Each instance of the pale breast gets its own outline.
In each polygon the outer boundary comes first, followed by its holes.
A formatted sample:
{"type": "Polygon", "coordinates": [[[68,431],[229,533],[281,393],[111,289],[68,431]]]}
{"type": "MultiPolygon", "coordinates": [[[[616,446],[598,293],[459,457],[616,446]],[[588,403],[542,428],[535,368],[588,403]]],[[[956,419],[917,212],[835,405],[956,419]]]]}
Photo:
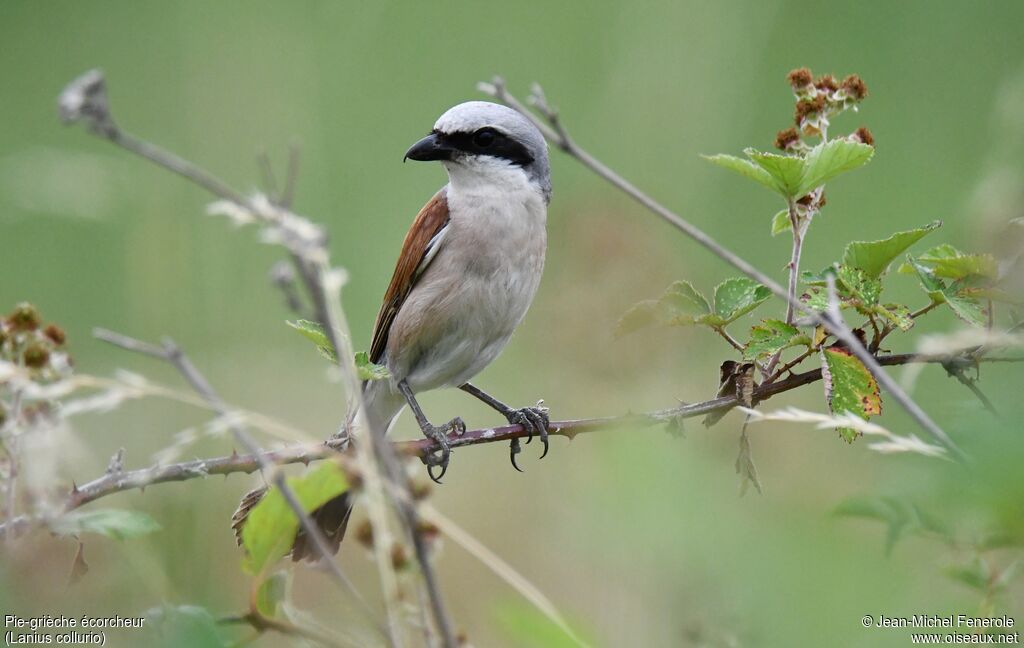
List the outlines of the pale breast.
{"type": "Polygon", "coordinates": [[[407,379],[414,391],[459,385],[467,381],[497,357],[526,313],[538,287],[543,269],[546,244],[545,221],[546,206],[535,192],[509,192],[502,196],[474,195],[461,196],[449,191],[450,221],[440,248],[397,315],[389,337],[388,365],[396,379],[407,379]]]}

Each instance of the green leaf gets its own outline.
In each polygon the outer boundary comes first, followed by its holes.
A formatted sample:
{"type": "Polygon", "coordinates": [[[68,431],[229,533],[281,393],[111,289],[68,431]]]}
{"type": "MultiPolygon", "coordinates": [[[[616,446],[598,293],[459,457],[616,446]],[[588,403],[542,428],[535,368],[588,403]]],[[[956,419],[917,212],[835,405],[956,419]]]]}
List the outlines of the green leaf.
{"type": "Polygon", "coordinates": [[[510,645],[520,646],[524,648],[577,648],[591,644],[575,637],[553,620],[535,608],[517,602],[503,605],[496,610],[497,625],[510,640],[510,645]]]}
{"type": "MultiPolygon", "coordinates": [[[[248,573],[259,575],[288,552],[298,529],[298,519],[278,489],[272,488],[250,512],[242,533],[242,544],[247,554],[243,564],[248,573]]],[[[326,461],[301,476],[288,478],[287,482],[305,511],[313,511],[331,499],[345,492],[348,488],[348,482],[341,468],[334,461],[326,461]]]]}
{"type": "Polygon", "coordinates": [[[670,324],[691,324],[701,317],[710,313],[711,308],[705,297],[688,282],[684,281],[676,281],[668,287],[661,297],[659,303],[665,311],[670,324]]]}
{"type": "Polygon", "coordinates": [[[302,319],[294,321],[286,321],[286,323],[316,345],[318,350],[323,356],[332,361],[336,360],[336,354],[329,338],[323,329],[318,323],[302,319]]]}
{"type": "Polygon", "coordinates": [[[764,286],[746,277],[739,277],[725,280],[716,287],[714,295],[714,303],[715,325],[722,325],[727,324],[746,314],[771,297],[771,291],[764,286]]]}
{"type": "Polygon", "coordinates": [[[809,337],[801,333],[799,329],[780,320],[774,319],[768,319],[752,327],[749,342],[745,345],[743,355],[744,359],[751,360],[772,355],[786,348],[802,345],[810,345],[809,337]]]}
{"type": "Polygon", "coordinates": [[[783,209],[776,213],[772,220],[771,227],[771,234],[773,237],[781,233],[792,230],[792,223],[789,217],[789,213],[788,209],[783,209]]]}
{"type": "MultiPolygon", "coordinates": [[[[972,296],[968,290],[961,289],[955,285],[950,287],[943,281],[936,277],[932,269],[918,262],[914,257],[908,256],[908,265],[918,276],[922,287],[931,299],[935,302],[947,304],[960,319],[974,326],[983,327],[987,325],[988,319],[988,311],[979,301],[972,296]]],[[[952,246],[939,246],[949,248],[952,246]]]]}
{"type": "Polygon", "coordinates": [[[654,325],[673,326],[684,326],[705,321],[711,312],[711,308],[704,296],[686,281],[676,281],[667,288],[658,300],[647,300],[634,305],[622,316],[616,326],[615,336],[620,337],[645,327],[654,325]]]}
{"type": "Polygon", "coordinates": [[[630,307],[619,319],[614,330],[614,336],[618,338],[646,327],[664,323],[661,317],[661,308],[658,300],[645,300],[630,307]]]}
{"type": "Polygon", "coordinates": [[[903,331],[907,331],[914,326],[914,321],[911,317],[911,312],[909,308],[904,305],[896,304],[886,304],[884,305],[876,305],[869,310],[873,313],[880,316],[886,321],[903,331]]]}
{"type": "Polygon", "coordinates": [[[60,535],[78,535],[82,533],[94,533],[118,540],[124,540],[150,534],[161,529],[160,525],[148,515],[142,512],[119,509],[101,509],[88,511],[73,511],[62,515],[50,523],[50,528],[53,533],[60,535]]]}
{"type": "Polygon", "coordinates": [[[928,233],[941,226],[941,221],[936,221],[926,226],[894,234],[888,238],[882,240],[866,242],[862,241],[854,241],[847,245],[844,252],[843,261],[844,265],[862,270],[868,277],[877,278],[883,275],[893,260],[928,233]]]}
{"type": "Polygon", "coordinates": [[[834,139],[816,146],[807,154],[804,161],[805,167],[802,179],[795,193],[797,197],[802,196],[840,174],[861,167],[869,161],[874,153],[874,148],[868,145],[843,139],[834,139]]]}
{"type": "Polygon", "coordinates": [[[713,163],[724,168],[729,169],[755,181],[772,190],[777,191],[775,182],[770,174],[759,166],[751,161],[730,155],[724,154],[701,156],[713,163]]]}
{"type": "Polygon", "coordinates": [[[946,571],[947,576],[964,584],[974,589],[982,591],[987,591],[989,587],[990,575],[990,571],[987,562],[980,556],[976,556],[969,565],[948,568],[946,571]]]}
{"type": "Polygon", "coordinates": [[[785,196],[792,198],[796,198],[804,195],[799,191],[805,170],[805,161],[799,157],[758,151],[749,147],[743,152],[772,177],[776,190],[785,196]]]}
{"type": "Polygon", "coordinates": [[[255,600],[257,611],[265,618],[274,618],[278,616],[282,603],[287,597],[288,582],[289,574],[285,571],[279,571],[271,576],[261,581],[257,590],[255,600]]]}
{"type": "MultiPolygon", "coordinates": [[[[850,412],[865,420],[881,413],[881,401],[879,387],[874,377],[858,358],[846,349],[839,347],[822,348],[822,369],[826,398],[831,412],[835,414],[850,412]]],[[[846,441],[851,442],[860,434],[849,428],[840,428],[839,432],[846,441]]]]}
{"type": "Polygon", "coordinates": [[[174,647],[187,646],[191,648],[223,648],[232,645],[219,635],[216,622],[210,613],[204,608],[196,606],[167,606],[148,610],[145,614],[147,627],[154,629],[159,638],[157,645],[163,647],[174,647]]]}
{"type": "Polygon", "coordinates": [[[367,351],[360,351],[355,353],[355,363],[358,376],[361,381],[372,381],[386,379],[390,377],[390,373],[386,366],[370,362],[367,351]]]}
{"type": "Polygon", "coordinates": [[[939,535],[944,538],[949,538],[949,529],[939,520],[922,510],[914,504],[905,502],[892,497],[878,496],[849,498],[836,507],[834,514],[838,516],[877,520],[887,525],[886,554],[890,554],[897,541],[907,532],[919,534],[925,532],[939,535]]]}
{"type": "Polygon", "coordinates": [[[840,297],[857,300],[860,306],[869,307],[877,304],[882,288],[881,280],[869,276],[863,271],[858,268],[840,264],[837,269],[837,291],[840,297]]]}

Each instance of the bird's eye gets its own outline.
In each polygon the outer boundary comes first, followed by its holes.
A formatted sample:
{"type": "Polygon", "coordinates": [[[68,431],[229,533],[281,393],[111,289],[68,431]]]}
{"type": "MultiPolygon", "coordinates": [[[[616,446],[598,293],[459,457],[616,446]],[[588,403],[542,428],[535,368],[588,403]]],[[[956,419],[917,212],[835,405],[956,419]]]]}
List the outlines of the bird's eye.
{"type": "Polygon", "coordinates": [[[475,132],[473,136],[473,143],[480,148],[488,148],[494,143],[497,137],[496,133],[493,129],[485,128],[475,132]]]}

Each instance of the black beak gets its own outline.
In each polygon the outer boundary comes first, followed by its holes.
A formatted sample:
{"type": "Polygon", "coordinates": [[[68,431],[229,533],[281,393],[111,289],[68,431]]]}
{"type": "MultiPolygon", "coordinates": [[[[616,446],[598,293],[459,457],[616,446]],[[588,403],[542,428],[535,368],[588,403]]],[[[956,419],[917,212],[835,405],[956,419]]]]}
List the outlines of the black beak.
{"type": "Polygon", "coordinates": [[[412,159],[416,161],[427,161],[450,160],[452,154],[455,150],[453,147],[446,143],[444,137],[436,133],[433,133],[413,144],[406,152],[402,162],[408,159],[412,159]]]}

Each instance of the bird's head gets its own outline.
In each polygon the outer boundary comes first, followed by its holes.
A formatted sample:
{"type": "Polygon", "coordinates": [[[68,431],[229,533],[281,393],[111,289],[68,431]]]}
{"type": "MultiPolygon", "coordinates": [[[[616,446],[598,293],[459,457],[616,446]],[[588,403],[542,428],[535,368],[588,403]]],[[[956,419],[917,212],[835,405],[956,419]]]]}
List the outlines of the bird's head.
{"type": "Polygon", "coordinates": [[[453,181],[501,184],[524,177],[547,197],[550,193],[550,172],[546,140],[538,129],[525,117],[511,108],[490,102],[472,101],[453,106],[439,118],[430,134],[417,142],[406,153],[404,158],[420,161],[442,161],[453,181]]]}

